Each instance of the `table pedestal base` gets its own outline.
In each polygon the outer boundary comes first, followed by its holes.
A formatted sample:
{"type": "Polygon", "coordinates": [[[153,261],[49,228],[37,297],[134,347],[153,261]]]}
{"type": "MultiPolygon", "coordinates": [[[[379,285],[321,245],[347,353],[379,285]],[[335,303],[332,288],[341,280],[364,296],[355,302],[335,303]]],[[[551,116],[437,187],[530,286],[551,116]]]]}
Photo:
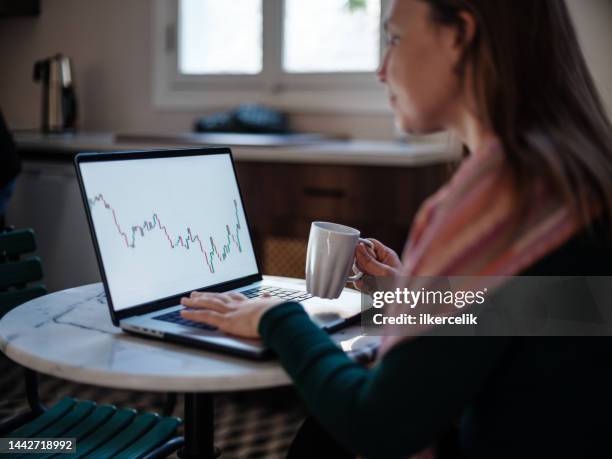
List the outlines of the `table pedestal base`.
{"type": "Polygon", "coordinates": [[[213,459],[220,456],[220,450],[214,447],[214,415],[213,396],[209,394],[187,393],[185,396],[184,407],[185,411],[184,418],[185,445],[179,453],[180,459],[213,459]]]}

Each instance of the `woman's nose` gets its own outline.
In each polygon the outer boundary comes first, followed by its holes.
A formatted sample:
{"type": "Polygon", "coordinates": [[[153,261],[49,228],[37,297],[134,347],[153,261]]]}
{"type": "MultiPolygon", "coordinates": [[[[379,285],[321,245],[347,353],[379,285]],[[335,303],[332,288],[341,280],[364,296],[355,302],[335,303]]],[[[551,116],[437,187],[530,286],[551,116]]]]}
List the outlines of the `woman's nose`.
{"type": "Polygon", "coordinates": [[[379,66],[379,67],[376,72],[378,78],[381,83],[386,83],[386,72],[387,64],[388,52],[386,52],[383,57],[379,66]]]}

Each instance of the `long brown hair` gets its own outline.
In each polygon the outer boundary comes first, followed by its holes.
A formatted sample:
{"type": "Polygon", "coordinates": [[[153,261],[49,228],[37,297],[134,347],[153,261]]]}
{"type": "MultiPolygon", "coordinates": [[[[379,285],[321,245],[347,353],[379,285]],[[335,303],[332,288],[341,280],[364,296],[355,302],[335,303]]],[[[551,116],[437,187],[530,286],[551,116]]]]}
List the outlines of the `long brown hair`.
{"type": "Polygon", "coordinates": [[[433,20],[439,24],[457,27],[460,32],[465,32],[465,24],[460,13],[466,11],[472,14],[478,26],[473,40],[467,44],[458,71],[465,74],[465,66],[472,66],[478,114],[487,121],[502,143],[505,154],[513,170],[518,192],[525,207],[529,205],[529,187],[535,177],[542,177],[558,192],[562,193],[568,203],[586,223],[593,200],[601,207],[603,218],[612,226],[612,129],[579,45],[576,33],[564,0],[423,0],[430,6],[433,20]]]}

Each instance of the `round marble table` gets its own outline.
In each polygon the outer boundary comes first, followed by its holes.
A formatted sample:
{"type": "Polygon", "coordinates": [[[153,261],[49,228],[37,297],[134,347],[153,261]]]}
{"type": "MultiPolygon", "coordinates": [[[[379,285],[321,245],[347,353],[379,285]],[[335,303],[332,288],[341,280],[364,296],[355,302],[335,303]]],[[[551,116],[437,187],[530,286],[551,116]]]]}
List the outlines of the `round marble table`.
{"type": "MultiPolygon", "coordinates": [[[[212,393],[267,388],[290,384],[290,379],[277,361],[256,362],[212,352],[126,334],[112,324],[102,284],[92,284],[47,295],[28,302],[14,309],[0,320],[0,350],[10,358],[25,367],[68,380],[100,386],[124,389],[185,393],[185,446],[182,453],[183,458],[199,458],[214,457],[212,393]]],[[[344,347],[351,346],[360,332],[359,327],[353,327],[334,336],[344,347]]]]}

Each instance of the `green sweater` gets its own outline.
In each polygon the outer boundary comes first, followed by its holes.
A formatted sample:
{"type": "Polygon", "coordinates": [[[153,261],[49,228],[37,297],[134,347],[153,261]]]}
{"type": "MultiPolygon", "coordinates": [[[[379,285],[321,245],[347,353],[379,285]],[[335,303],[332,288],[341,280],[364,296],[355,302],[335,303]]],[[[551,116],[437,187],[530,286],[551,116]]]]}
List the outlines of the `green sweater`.
{"type": "MultiPolygon", "coordinates": [[[[311,413],[336,440],[354,453],[371,457],[405,457],[429,445],[451,426],[457,425],[462,453],[467,457],[487,459],[576,458],[612,458],[612,444],[610,437],[612,422],[612,341],[609,337],[470,337],[442,337],[424,336],[399,344],[389,351],[373,369],[367,369],[349,359],[331,340],[327,334],[314,325],[298,303],[286,303],[266,312],[258,328],[264,342],[276,352],[283,366],[291,377],[311,413]]],[[[521,274],[526,275],[599,275],[612,276],[612,244],[602,245],[594,241],[586,230],[521,274]]]]}
{"type": "Polygon", "coordinates": [[[286,303],[266,312],[262,318],[259,328],[263,341],[276,352],[283,366],[291,377],[310,411],[333,437],[351,451],[369,457],[405,457],[430,445],[462,412],[475,396],[477,391],[498,360],[505,347],[506,340],[495,340],[493,345],[482,346],[483,342],[476,339],[431,338],[423,337],[398,345],[385,355],[380,363],[372,369],[367,369],[351,360],[330,338],[327,334],[315,325],[298,303],[286,303]]]}

